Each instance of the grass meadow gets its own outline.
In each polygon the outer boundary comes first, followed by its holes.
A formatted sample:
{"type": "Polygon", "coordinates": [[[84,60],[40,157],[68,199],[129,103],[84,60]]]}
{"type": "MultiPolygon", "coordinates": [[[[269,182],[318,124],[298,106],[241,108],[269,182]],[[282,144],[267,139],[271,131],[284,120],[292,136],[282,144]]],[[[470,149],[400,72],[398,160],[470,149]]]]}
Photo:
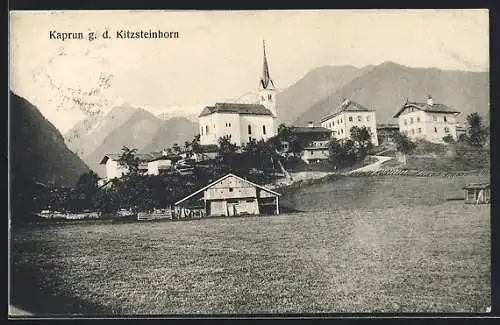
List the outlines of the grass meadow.
{"type": "Polygon", "coordinates": [[[461,188],[465,183],[485,181],[476,177],[434,178],[388,177],[348,177],[284,193],[283,204],[304,211],[292,214],[171,222],[50,224],[25,227],[13,230],[11,236],[11,303],[38,315],[45,314],[135,314],[296,313],[375,312],[484,312],[490,303],[490,209],[488,205],[466,205],[461,201],[446,200],[462,196],[461,188]]]}

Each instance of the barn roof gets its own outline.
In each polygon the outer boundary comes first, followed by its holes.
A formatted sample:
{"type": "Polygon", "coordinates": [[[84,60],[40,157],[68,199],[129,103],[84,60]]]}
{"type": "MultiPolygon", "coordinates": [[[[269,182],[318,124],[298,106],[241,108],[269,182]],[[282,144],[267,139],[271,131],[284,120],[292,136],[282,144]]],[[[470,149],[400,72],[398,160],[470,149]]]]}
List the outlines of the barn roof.
{"type": "Polygon", "coordinates": [[[464,189],[486,189],[490,188],[490,183],[470,183],[472,184],[467,184],[467,185],[462,188],[464,189]]]}
{"type": "Polygon", "coordinates": [[[410,108],[412,107],[416,108],[425,112],[436,113],[440,113],[459,114],[460,112],[445,105],[440,103],[434,103],[431,105],[425,102],[409,102],[407,101],[403,106],[394,116],[394,118],[396,118],[400,116],[406,108],[410,108]]]}
{"type": "Polygon", "coordinates": [[[206,106],[202,111],[199,116],[200,117],[210,115],[214,113],[231,113],[235,114],[256,115],[268,115],[273,116],[272,112],[264,106],[260,104],[253,104],[231,103],[217,103],[213,106],[206,106]]]}
{"type": "Polygon", "coordinates": [[[177,205],[200,193],[216,184],[221,181],[225,179],[230,177],[234,177],[242,181],[250,184],[263,190],[278,196],[281,196],[281,194],[274,191],[266,187],[257,184],[242,178],[238,176],[231,173],[229,173],[224,176],[212,182],[204,187],[200,189],[180,200],[174,203],[177,205]]]}
{"type": "Polygon", "coordinates": [[[345,99],[337,108],[335,112],[331,114],[326,116],[322,119],[321,118],[321,122],[323,122],[332,118],[343,112],[371,112],[375,110],[369,109],[367,108],[358,103],[348,99],[345,99]]]}

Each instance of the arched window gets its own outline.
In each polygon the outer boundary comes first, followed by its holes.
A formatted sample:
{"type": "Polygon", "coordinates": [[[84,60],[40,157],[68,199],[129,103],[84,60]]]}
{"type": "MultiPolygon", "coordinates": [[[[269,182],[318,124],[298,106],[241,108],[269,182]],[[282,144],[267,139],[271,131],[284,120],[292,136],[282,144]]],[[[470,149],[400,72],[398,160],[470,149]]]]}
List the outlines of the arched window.
{"type": "Polygon", "coordinates": [[[271,101],[272,101],[272,94],[268,94],[268,100],[271,101]]]}
{"type": "Polygon", "coordinates": [[[251,132],[251,125],[248,125],[248,133],[250,136],[251,132]]]}

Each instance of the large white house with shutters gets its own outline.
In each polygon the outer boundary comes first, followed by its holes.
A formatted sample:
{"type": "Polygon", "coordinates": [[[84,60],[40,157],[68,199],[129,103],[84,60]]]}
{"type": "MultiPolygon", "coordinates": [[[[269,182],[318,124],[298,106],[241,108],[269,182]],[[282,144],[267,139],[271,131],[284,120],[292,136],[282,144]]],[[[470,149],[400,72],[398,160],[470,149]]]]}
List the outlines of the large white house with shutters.
{"type": "Polygon", "coordinates": [[[277,116],[276,107],[276,89],[273,81],[270,76],[266,53],[264,44],[264,53],[263,70],[259,85],[259,104],[225,103],[217,103],[213,106],[208,106],[203,109],[199,116],[200,145],[217,145],[220,137],[229,137],[230,141],[239,146],[246,145],[251,139],[260,140],[266,140],[276,135],[277,130],[276,121],[277,116]]]}
{"type": "Polygon", "coordinates": [[[351,137],[350,131],[354,126],[367,128],[371,135],[371,141],[374,146],[378,146],[378,140],[376,122],[376,115],[375,111],[367,108],[349,99],[345,99],[335,112],[324,117],[321,121],[321,126],[332,131],[332,136],[337,139],[346,139],[351,137]]]}
{"type": "Polygon", "coordinates": [[[457,141],[457,116],[461,113],[441,103],[434,103],[430,95],[425,102],[412,102],[406,101],[402,108],[393,116],[398,119],[400,132],[412,139],[424,139],[431,142],[442,143],[444,137],[448,135],[457,141]]]}

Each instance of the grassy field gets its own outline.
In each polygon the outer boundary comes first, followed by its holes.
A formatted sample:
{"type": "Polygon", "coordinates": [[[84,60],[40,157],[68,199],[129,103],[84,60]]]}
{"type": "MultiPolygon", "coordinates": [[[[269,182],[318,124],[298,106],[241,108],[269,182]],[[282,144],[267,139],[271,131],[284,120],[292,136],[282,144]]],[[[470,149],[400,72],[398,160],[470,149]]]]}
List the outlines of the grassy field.
{"type": "Polygon", "coordinates": [[[483,312],[490,303],[490,206],[463,205],[463,201],[445,201],[449,197],[461,196],[460,186],[465,182],[480,181],[473,177],[440,178],[370,177],[347,178],[326,184],[320,184],[288,193],[283,198],[285,203],[308,211],[288,215],[196,220],[183,222],[161,222],[118,224],[69,224],[19,228],[12,233],[12,303],[35,313],[65,314],[70,313],[93,314],[258,313],[372,312],[483,312]]]}

